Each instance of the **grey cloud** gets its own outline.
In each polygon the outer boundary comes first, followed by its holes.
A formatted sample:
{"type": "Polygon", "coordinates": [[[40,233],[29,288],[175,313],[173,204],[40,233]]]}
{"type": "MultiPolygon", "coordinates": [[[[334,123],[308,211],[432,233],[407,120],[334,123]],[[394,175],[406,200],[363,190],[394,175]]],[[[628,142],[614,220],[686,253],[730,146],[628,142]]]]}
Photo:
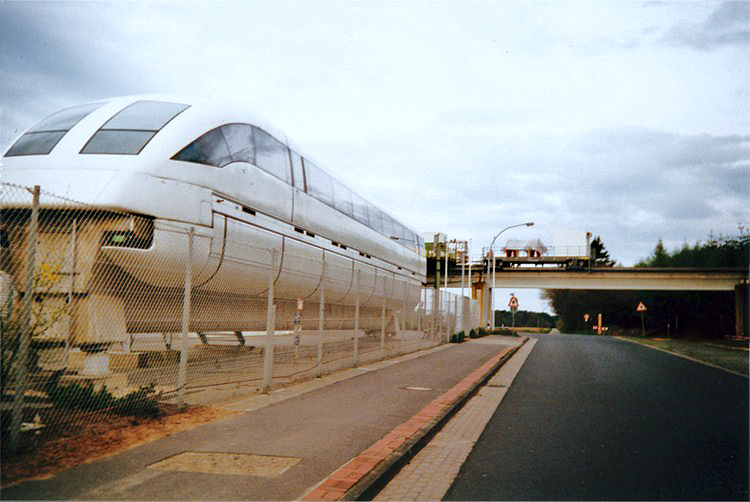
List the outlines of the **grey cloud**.
{"type": "Polygon", "coordinates": [[[667,45],[684,46],[701,51],[709,51],[725,46],[738,46],[747,45],[750,40],[750,3],[743,1],[731,1],[720,4],[706,20],[700,23],[681,22],[673,26],[664,36],[661,41],[667,45]]]}
{"type": "Polygon", "coordinates": [[[118,95],[133,94],[155,90],[147,88],[148,80],[144,74],[132,79],[135,71],[126,60],[106,49],[116,35],[116,30],[110,29],[111,16],[105,14],[110,5],[105,3],[66,4],[22,2],[1,2],[0,7],[0,45],[3,49],[0,58],[0,106],[12,111],[3,117],[3,129],[0,134],[0,147],[4,148],[14,136],[37,120],[63,107],[84,102],[118,95]]]}
{"type": "Polygon", "coordinates": [[[704,135],[686,136],[676,138],[672,148],[667,152],[662,160],[665,164],[681,166],[693,166],[700,165],[704,166],[727,165],[733,165],[737,163],[746,162],[750,159],[750,135],[737,135],[717,136],[705,134],[704,135]]]}

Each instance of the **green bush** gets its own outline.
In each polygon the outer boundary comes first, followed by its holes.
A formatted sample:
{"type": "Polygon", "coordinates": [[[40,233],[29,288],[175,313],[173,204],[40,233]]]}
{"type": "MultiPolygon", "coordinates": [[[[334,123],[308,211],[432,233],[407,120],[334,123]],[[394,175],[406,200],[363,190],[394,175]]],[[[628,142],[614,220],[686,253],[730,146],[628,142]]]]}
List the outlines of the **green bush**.
{"type": "Polygon", "coordinates": [[[115,399],[113,407],[114,412],[121,415],[131,415],[141,417],[156,417],[160,415],[160,410],[158,405],[158,401],[155,396],[155,386],[152,384],[148,386],[141,386],[138,390],[131,392],[120,398],[115,399]]]}
{"type": "Polygon", "coordinates": [[[157,417],[160,413],[154,384],[142,387],[119,398],[114,397],[104,386],[95,392],[93,382],[82,384],[74,383],[66,385],[50,385],[47,389],[47,393],[54,407],[67,409],[90,410],[103,410],[122,415],[129,415],[143,417],[157,417]]]}
{"type": "Polygon", "coordinates": [[[52,385],[47,388],[47,393],[54,407],[67,409],[98,410],[112,406],[115,399],[104,386],[95,392],[93,382],[88,382],[84,384],[74,383],[66,385],[52,385]]]}
{"type": "Polygon", "coordinates": [[[450,337],[450,342],[453,343],[460,343],[464,341],[465,339],[465,334],[462,330],[461,332],[453,334],[450,337]]]}

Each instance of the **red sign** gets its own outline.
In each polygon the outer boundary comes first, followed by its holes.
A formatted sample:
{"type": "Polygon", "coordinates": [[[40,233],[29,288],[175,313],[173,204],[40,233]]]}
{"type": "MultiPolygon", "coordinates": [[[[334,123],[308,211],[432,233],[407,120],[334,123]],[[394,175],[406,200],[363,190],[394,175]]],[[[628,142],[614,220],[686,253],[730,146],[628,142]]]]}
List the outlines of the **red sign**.
{"type": "Polygon", "coordinates": [[[642,303],[644,302],[639,302],[639,304],[637,308],[637,312],[643,312],[647,310],[646,306],[642,303]]]}
{"type": "Polygon", "coordinates": [[[509,301],[508,306],[512,309],[516,309],[519,307],[519,303],[517,298],[515,296],[511,296],[509,301]]]}

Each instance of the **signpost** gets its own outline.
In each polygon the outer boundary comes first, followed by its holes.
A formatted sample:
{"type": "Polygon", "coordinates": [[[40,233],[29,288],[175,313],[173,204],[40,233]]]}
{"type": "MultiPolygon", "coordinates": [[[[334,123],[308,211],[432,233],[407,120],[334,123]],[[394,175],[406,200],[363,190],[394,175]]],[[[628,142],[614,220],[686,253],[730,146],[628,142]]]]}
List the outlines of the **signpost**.
{"type": "Polygon", "coordinates": [[[512,327],[514,330],[515,326],[515,313],[518,309],[519,308],[519,304],[518,299],[514,296],[514,292],[510,294],[510,299],[508,305],[511,311],[512,315],[512,327]]]}
{"type": "Polygon", "coordinates": [[[641,316],[642,324],[642,336],[645,337],[645,328],[644,313],[647,309],[643,302],[639,302],[639,304],[637,307],[637,312],[640,312],[641,316]]]}

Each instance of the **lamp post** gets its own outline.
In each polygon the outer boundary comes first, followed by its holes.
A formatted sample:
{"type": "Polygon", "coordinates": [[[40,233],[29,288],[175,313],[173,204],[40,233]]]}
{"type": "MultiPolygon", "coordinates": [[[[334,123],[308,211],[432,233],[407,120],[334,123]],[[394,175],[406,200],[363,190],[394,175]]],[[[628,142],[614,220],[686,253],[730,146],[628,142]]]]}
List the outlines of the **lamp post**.
{"type": "MultiPolygon", "coordinates": [[[[492,287],[488,295],[489,304],[488,306],[489,314],[491,318],[491,327],[494,331],[495,325],[495,320],[493,304],[495,284],[495,261],[492,249],[498,236],[507,230],[517,227],[526,226],[530,227],[534,225],[534,222],[526,222],[512,225],[504,228],[497,233],[493,238],[488,251],[488,256],[492,263],[492,287]]],[[[488,260],[488,265],[487,278],[490,279],[490,264],[488,260]]]]}

